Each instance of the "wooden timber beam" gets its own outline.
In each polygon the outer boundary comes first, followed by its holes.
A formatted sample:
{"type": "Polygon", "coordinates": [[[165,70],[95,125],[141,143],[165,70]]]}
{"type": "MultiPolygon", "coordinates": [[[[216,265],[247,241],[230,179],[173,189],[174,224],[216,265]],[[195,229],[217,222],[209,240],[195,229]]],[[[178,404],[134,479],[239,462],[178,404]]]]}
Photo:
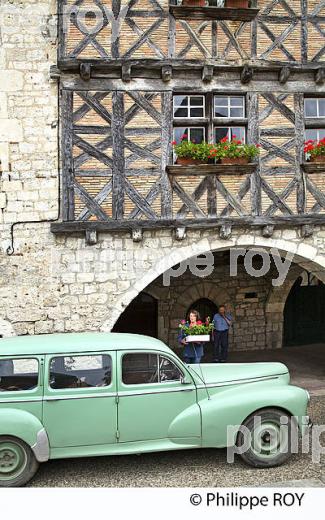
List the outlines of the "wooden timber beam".
{"type": "Polygon", "coordinates": [[[290,67],[284,66],[286,67],[281,68],[279,72],[279,80],[280,84],[285,84],[289,78],[291,71],[290,67]]]}
{"type": "Polygon", "coordinates": [[[141,228],[143,230],[148,229],[177,228],[198,229],[219,228],[224,225],[229,225],[234,227],[247,226],[255,227],[276,226],[280,226],[291,227],[309,225],[325,225],[325,214],[310,213],[303,215],[259,216],[223,217],[188,219],[132,220],[122,220],[108,219],[105,221],[78,221],[56,222],[51,224],[51,230],[54,234],[85,233],[85,231],[94,229],[98,232],[123,231],[130,231],[141,228]]]}

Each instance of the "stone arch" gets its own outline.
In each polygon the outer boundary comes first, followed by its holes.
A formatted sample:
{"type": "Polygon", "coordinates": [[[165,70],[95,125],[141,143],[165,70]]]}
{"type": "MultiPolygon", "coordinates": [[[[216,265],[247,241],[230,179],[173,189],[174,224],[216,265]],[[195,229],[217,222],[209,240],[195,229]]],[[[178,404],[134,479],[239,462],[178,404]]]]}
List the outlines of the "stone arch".
{"type": "MultiPolygon", "coordinates": [[[[186,245],[181,242],[175,242],[174,249],[169,249],[168,253],[161,257],[162,248],[156,254],[156,263],[139,279],[126,291],[119,297],[117,301],[107,314],[109,317],[104,320],[100,330],[105,331],[109,331],[125,308],[132,300],[136,296],[157,278],[174,266],[197,255],[203,254],[209,251],[219,251],[237,248],[261,247],[269,251],[273,248],[277,250],[281,254],[285,255],[291,253],[293,261],[303,268],[308,270],[325,281],[325,255],[319,253],[318,248],[312,245],[307,244],[299,237],[298,230],[296,233],[296,241],[292,239],[288,240],[281,238],[267,238],[262,236],[250,234],[244,234],[224,240],[216,236],[210,235],[190,243],[190,239],[186,238],[186,245]]],[[[153,264],[155,259],[153,255],[153,264]]]]}
{"type": "Polygon", "coordinates": [[[188,288],[182,293],[182,300],[175,303],[172,309],[172,315],[177,316],[184,317],[187,310],[191,302],[193,302],[202,298],[206,298],[214,302],[222,303],[226,303],[230,301],[229,294],[226,290],[222,288],[218,288],[218,286],[212,282],[208,281],[203,281],[205,282],[200,282],[188,288]]]}

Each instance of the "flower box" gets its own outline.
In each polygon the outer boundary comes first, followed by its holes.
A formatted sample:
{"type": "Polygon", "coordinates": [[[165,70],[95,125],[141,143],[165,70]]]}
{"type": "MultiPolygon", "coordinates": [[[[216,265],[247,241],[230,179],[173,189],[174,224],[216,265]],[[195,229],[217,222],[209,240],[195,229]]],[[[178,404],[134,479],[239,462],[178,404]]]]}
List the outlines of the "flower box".
{"type": "Polygon", "coordinates": [[[186,343],[199,342],[210,342],[210,335],[208,334],[206,335],[190,335],[185,338],[186,343]]]}

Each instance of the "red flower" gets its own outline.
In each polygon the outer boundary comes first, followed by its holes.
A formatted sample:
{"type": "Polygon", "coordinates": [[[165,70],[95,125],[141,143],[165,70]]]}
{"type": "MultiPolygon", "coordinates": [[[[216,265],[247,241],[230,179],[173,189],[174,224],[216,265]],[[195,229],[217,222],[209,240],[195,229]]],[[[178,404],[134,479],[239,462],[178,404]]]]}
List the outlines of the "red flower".
{"type": "Polygon", "coordinates": [[[187,139],[187,134],[183,134],[181,137],[182,141],[184,139],[187,139]]]}
{"type": "Polygon", "coordinates": [[[174,146],[177,144],[176,141],[172,141],[172,143],[170,143],[174,146]]]}
{"type": "Polygon", "coordinates": [[[227,136],[223,138],[219,141],[222,143],[224,143],[228,141],[228,137],[227,136]]]}
{"type": "Polygon", "coordinates": [[[259,148],[262,146],[260,144],[256,144],[256,147],[259,148]]]}
{"type": "Polygon", "coordinates": [[[232,137],[233,139],[237,137],[234,133],[232,137]]]}

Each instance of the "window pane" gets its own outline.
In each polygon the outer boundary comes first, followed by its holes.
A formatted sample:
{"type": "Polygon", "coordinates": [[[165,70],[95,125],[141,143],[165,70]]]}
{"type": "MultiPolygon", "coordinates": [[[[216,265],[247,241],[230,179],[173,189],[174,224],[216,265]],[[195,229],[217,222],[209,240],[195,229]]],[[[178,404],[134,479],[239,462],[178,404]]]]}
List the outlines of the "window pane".
{"type": "Polygon", "coordinates": [[[319,116],[324,117],[325,117],[325,98],[321,99],[319,99],[319,116]]]}
{"type": "Polygon", "coordinates": [[[214,98],[215,102],[215,106],[228,106],[228,98],[226,97],[219,96],[215,96],[214,98]]]}
{"type": "Polygon", "coordinates": [[[229,128],[225,127],[216,127],[215,130],[215,139],[216,143],[218,142],[225,137],[229,136],[228,135],[229,128]]]}
{"type": "Polygon", "coordinates": [[[29,359],[0,359],[0,391],[19,391],[30,390],[36,388],[38,384],[38,361],[35,359],[29,359]]]}
{"type": "Polygon", "coordinates": [[[158,356],[155,354],[146,354],[139,353],[135,354],[127,354],[122,357],[122,379],[124,384],[139,384],[158,383],[158,356]]]}
{"type": "Polygon", "coordinates": [[[74,356],[56,357],[51,360],[50,367],[50,387],[54,389],[76,388],[95,387],[101,387],[110,385],[112,378],[112,361],[109,355],[88,355],[84,356],[74,356]]]}
{"type": "Polygon", "coordinates": [[[182,136],[184,135],[188,136],[189,129],[186,127],[175,127],[174,130],[174,139],[178,145],[182,140],[182,136]]]}
{"type": "Polygon", "coordinates": [[[243,141],[241,142],[245,142],[245,129],[242,127],[231,127],[231,138],[237,139],[243,141]]]}
{"type": "Polygon", "coordinates": [[[184,118],[188,117],[188,109],[186,108],[175,108],[174,111],[174,117],[177,118],[184,118]]]}
{"type": "Polygon", "coordinates": [[[196,143],[202,143],[200,142],[204,141],[204,128],[191,128],[190,131],[190,140],[195,142],[196,143]]]}
{"type": "Polygon", "coordinates": [[[194,117],[192,118],[199,117],[204,117],[204,113],[203,108],[191,108],[190,111],[190,117],[194,117]]]}
{"type": "Polygon", "coordinates": [[[306,141],[309,140],[317,140],[317,130],[315,129],[306,129],[305,133],[305,137],[306,141]]]}
{"type": "Polygon", "coordinates": [[[172,381],[180,381],[182,374],[179,369],[175,366],[173,362],[168,359],[164,357],[160,356],[159,359],[159,372],[160,376],[159,381],[163,383],[163,382],[172,381]]]}
{"type": "Polygon", "coordinates": [[[216,106],[215,109],[215,117],[228,117],[229,113],[228,107],[224,107],[216,106]]]}
{"type": "Polygon", "coordinates": [[[230,117],[244,117],[243,108],[230,108],[230,117]]]}
{"type": "Polygon", "coordinates": [[[235,107],[242,107],[243,109],[244,103],[244,98],[242,97],[230,97],[230,106],[235,107]]]}
{"type": "Polygon", "coordinates": [[[188,104],[188,96],[174,96],[174,106],[187,106],[188,104]]]}
{"type": "Polygon", "coordinates": [[[320,140],[324,138],[325,136],[325,128],[321,129],[319,129],[318,132],[318,140],[320,140]]]}
{"type": "Polygon", "coordinates": [[[310,99],[305,99],[305,116],[308,117],[316,117],[317,115],[317,99],[313,99],[309,98],[310,99]]]}
{"type": "Polygon", "coordinates": [[[203,101],[203,96],[191,96],[190,99],[190,105],[193,106],[202,106],[202,108],[204,104],[203,101]]]}

